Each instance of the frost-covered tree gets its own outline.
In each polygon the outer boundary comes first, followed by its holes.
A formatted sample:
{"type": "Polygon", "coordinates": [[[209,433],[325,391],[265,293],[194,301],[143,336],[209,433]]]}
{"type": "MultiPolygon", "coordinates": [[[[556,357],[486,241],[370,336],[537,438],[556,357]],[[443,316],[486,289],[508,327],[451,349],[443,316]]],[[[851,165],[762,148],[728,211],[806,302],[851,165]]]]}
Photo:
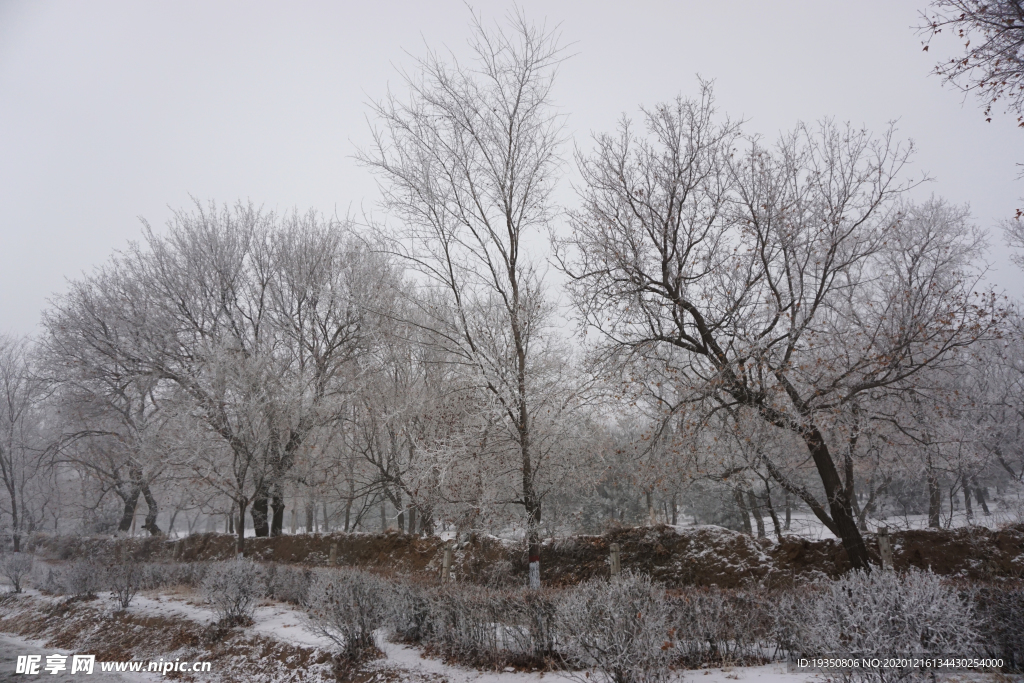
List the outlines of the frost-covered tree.
{"type": "Polygon", "coordinates": [[[774,471],[778,483],[803,499],[821,522],[841,539],[855,567],[868,568],[868,557],[854,511],[854,482],[844,461],[844,445],[833,428],[869,397],[908,390],[923,369],[956,362],[955,351],[985,337],[999,322],[991,300],[972,297],[979,276],[968,259],[977,239],[963,212],[938,202],[910,208],[904,196],[913,183],[902,177],[912,149],[897,143],[892,129],[880,137],[827,121],[817,127],[800,125],[771,148],[741,136],[737,124],[717,118],[709,85],[698,100],[681,100],[646,111],[646,137],[625,120],[617,135],[597,135],[595,153],[579,160],[583,176],[582,207],[573,217],[574,235],[562,243],[562,266],[572,280],[571,294],[588,327],[603,336],[606,361],[620,363],[625,381],[639,399],[658,406],[666,413],[749,409],[771,426],[798,437],[814,464],[824,494],[820,498],[774,471]]]}

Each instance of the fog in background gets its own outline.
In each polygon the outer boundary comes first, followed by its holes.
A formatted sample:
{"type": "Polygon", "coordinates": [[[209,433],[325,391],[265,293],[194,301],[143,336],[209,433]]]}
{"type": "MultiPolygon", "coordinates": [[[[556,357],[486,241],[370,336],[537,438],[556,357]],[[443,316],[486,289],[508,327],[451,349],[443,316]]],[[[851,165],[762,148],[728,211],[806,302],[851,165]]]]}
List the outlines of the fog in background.
{"type": "MultiPolygon", "coordinates": [[[[360,219],[375,210],[376,188],[372,176],[353,161],[354,150],[370,141],[367,102],[402,84],[396,69],[411,68],[428,45],[464,54],[471,12],[459,1],[362,3],[178,2],[61,2],[0,0],[0,332],[32,334],[48,297],[63,290],[66,280],[102,263],[140,233],[140,215],[159,228],[174,208],[188,207],[191,198],[231,203],[247,199],[279,211],[310,208],[360,219]]],[[[899,136],[914,139],[918,149],[913,170],[936,178],[916,192],[971,205],[976,222],[992,232],[991,281],[1018,298],[1024,278],[1008,261],[997,226],[1023,204],[1024,182],[1016,180],[1024,152],[1014,118],[998,111],[987,124],[977,104],[928,75],[936,60],[961,48],[957,40],[941,35],[926,53],[913,29],[926,2],[581,2],[529,0],[519,3],[528,19],[561,25],[567,56],[556,89],[557,104],[567,116],[566,174],[558,194],[566,207],[574,205],[572,147],[588,150],[590,132],[611,130],[624,112],[638,120],[638,106],[697,94],[697,74],[714,81],[720,110],[770,139],[798,122],[833,117],[881,133],[889,120],[898,120],[899,136]]],[[[473,5],[488,25],[501,18],[512,4],[491,2],[473,5]]]]}

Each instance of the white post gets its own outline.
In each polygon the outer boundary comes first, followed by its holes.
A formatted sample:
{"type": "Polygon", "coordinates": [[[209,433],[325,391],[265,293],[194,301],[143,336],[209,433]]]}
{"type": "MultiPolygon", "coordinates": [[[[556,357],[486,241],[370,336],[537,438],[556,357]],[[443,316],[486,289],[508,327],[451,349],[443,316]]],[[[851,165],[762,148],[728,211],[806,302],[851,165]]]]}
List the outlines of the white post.
{"type": "Polygon", "coordinates": [[[441,578],[442,582],[450,582],[452,578],[453,551],[452,542],[448,541],[445,545],[441,578]]]}
{"type": "Polygon", "coordinates": [[[893,560],[892,549],[887,526],[880,526],[877,531],[877,537],[883,570],[893,570],[893,560]]]}

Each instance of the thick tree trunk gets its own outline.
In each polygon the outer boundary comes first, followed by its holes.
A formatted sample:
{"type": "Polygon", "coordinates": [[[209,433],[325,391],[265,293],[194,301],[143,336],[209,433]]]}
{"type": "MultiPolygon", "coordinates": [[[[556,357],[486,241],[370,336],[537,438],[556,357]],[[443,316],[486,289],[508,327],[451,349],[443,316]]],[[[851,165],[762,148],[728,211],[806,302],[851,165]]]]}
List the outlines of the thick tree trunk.
{"type": "Polygon", "coordinates": [[[415,505],[409,507],[408,525],[407,534],[413,535],[416,533],[417,509],[415,505]]]}
{"type": "Polygon", "coordinates": [[[752,490],[747,490],[747,498],[750,509],[753,514],[757,529],[757,538],[766,538],[765,527],[761,507],[756,496],[752,490]]]}
{"type": "Polygon", "coordinates": [[[283,533],[285,513],[285,505],[282,491],[280,485],[275,485],[272,490],[271,505],[273,513],[270,531],[270,536],[281,536],[283,533]]]}
{"type": "Polygon", "coordinates": [[[740,511],[742,519],[744,531],[749,535],[753,535],[753,531],[751,525],[750,514],[741,489],[737,488],[734,491],[734,498],[740,511]]]}
{"type": "Polygon", "coordinates": [[[969,523],[973,522],[974,517],[971,498],[972,494],[970,486],[968,481],[964,478],[963,491],[966,518],[969,523]]]}
{"type": "MultiPolygon", "coordinates": [[[[862,536],[857,526],[852,504],[847,495],[847,488],[843,484],[823,436],[816,427],[812,427],[802,434],[814,462],[828,499],[830,516],[838,536],[842,542],[853,568],[870,572],[869,556],[862,536]]],[[[852,493],[852,480],[848,488],[852,493]]]]}
{"type": "Polygon", "coordinates": [[[313,502],[307,500],[305,508],[305,516],[306,522],[305,529],[307,534],[310,534],[314,532],[314,521],[315,506],[313,502]]]}
{"type": "Polygon", "coordinates": [[[156,500],[152,493],[148,484],[143,484],[141,488],[142,493],[146,501],[148,508],[147,513],[143,527],[153,536],[161,535],[162,533],[157,525],[158,505],[156,500]]]}
{"type": "Polygon", "coordinates": [[[269,536],[269,485],[263,483],[257,490],[253,500],[251,514],[255,537],[264,537],[269,536]]]}
{"type": "Polygon", "coordinates": [[[674,491],[671,497],[671,523],[673,526],[677,525],[678,521],[677,493],[674,491]]]}
{"type": "Polygon", "coordinates": [[[978,504],[982,507],[983,513],[986,516],[990,516],[990,511],[987,505],[985,495],[985,488],[979,485],[976,478],[972,478],[972,484],[978,504]]]}
{"type": "Polygon", "coordinates": [[[133,488],[131,492],[128,496],[123,498],[124,504],[123,513],[118,528],[118,532],[127,532],[131,530],[134,519],[138,501],[141,491],[137,488],[133,488]]]}

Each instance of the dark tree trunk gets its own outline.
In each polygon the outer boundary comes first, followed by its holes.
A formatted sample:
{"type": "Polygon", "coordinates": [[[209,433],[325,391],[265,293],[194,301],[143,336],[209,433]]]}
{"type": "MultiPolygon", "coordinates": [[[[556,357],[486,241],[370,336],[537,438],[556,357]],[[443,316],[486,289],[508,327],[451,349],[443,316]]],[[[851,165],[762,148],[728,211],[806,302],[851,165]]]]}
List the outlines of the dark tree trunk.
{"type": "Polygon", "coordinates": [[[146,501],[148,508],[147,513],[143,527],[153,536],[161,535],[162,533],[157,525],[158,505],[156,500],[152,493],[148,484],[143,484],[141,488],[142,493],[146,501]]]}
{"type": "Polygon", "coordinates": [[[929,467],[927,474],[927,480],[929,497],[928,526],[931,528],[940,528],[941,524],[941,499],[942,495],[937,474],[929,467]]]}
{"type": "Polygon", "coordinates": [[[973,521],[974,517],[971,498],[972,494],[969,483],[965,478],[964,480],[963,493],[965,508],[965,512],[968,523],[973,521]]]}
{"type": "Polygon", "coordinates": [[[133,488],[131,492],[128,496],[123,498],[124,502],[123,514],[118,527],[118,532],[127,532],[131,529],[134,519],[139,497],[141,492],[138,488],[133,488]]]}
{"type": "Polygon", "coordinates": [[[273,513],[270,531],[270,536],[281,536],[283,533],[285,513],[285,505],[282,492],[280,486],[275,486],[272,493],[271,506],[273,513]]]}
{"type": "Polygon", "coordinates": [[[976,478],[972,478],[972,484],[978,504],[982,507],[983,513],[986,516],[990,516],[990,511],[987,505],[985,497],[985,488],[979,485],[976,478]]]}
{"type": "Polygon", "coordinates": [[[773,524],[774,529],[777,539],[781,541],[782,535],[782,531],[778,517],[771,500],[771,493],[767,482],[766,480],[765,485],[764,501],[773,524]]]}
{"type": "Polygon", "coordinates": [[[749,535],[753,535],[749,512],[741,489],[737,488],[734,491],[734,497],[741,514],[743,524],[744,532],[749,535]]]}
{"type": "Polygon", "coordinates": [[[749,506],[753,514],[757,529],[757,538],[766,538],[765,527],[761,507],[756,496],[752,490],[747,490],[747,498],[749,506]]]}
{"type": "Polygon", "coordinates": [[[849,498],[853,490],[853,483],[851,479],[848,487],[844,487],[823,436],[816,427],[812,427],[802,435],[814,461],[828,500],[829,510],[835,533],[841,540],[853,568],[870,572],[869,556],[862,536],[857,526],[856,519],[853,513],[853,505],[849,498]]]}
{"type": "Polygon", "coordinates": [[[305,508],[306,525],[305,527],[307,535],[313,533],[314,529],[314,521],[315,505],[311,502],[307,501],[305,508]]]}
{"type": "Polygon", "coordinates": [[[420,510],[420,533],[427,536],[432,536],[435,531],[432,509],[428,507],[420,510]]]}
{"type": "Polygon", "coordinates": [[[264,537],[269,536],[269,486],[263,483],[257,490],[253,500],[251,514],[255,537],[264,537]]]}
{"type": "Polygon", "coordinates": [[[414,505],[409,507],[408,524],[408,528],[407,533],[413,536],[416,532],[417,513],[417,509],[414,505]]]}
{"type": "Polygon", "coordinates": [[[238,503],[238,515],[236,527],[236,553],[239,555],[244,555],[245,543],[244,537],[245,531],[245,516],[247,505],[247,501],[242,501],[238,503]]]}
{"type": "Polygon", "coordinates": [[[671,497],[671,523],[673,526],[677,525],[678,521],[677,499],[677,495],[675,491],[674,491],[671,497]]]}
{"type": "Polygon", "coordinates": [[[791,531],[791,522],[792,502],[790,493],[787,489],[785,492],[785,518],[784,531],[791,531]]]}

